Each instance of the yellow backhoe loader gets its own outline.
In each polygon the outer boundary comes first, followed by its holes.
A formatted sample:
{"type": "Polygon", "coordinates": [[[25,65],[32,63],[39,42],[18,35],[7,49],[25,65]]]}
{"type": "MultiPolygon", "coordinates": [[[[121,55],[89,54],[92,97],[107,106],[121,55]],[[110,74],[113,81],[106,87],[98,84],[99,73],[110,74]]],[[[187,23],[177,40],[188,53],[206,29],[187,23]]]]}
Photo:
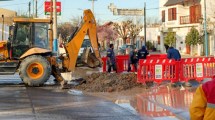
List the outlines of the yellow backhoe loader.
{"type": "Polygon", "coordinates": [[[61,73],[68,72],[72,72],[74,71],[79,50],[83,42],[85,35],[89,36],[93,51],[93,53],[85,53],[83,57],[83,61],[91,67],[96,67],[101,65],[102,61],[100,56],[98,43],[96,31],[96,22],[94,16],[90,10],[85,10],[82,21],[79,28],[72,34],[68,42],[64,44],[65,54],[57,56],[52,52],[53,35],[52,30],[50,26],[52,26],[52,20],[48,19],[19,18],[14,18],[14,22],[15,24],[14,28],[13,33],[8,41],[0,41],[0,75],[13,74],[18,70],[20,77],[26,85],[31,86],[38,86],[43,85],[49,78],[51,74],[60,82],[64,81],[63,76],[62,78],[61,73]]]}

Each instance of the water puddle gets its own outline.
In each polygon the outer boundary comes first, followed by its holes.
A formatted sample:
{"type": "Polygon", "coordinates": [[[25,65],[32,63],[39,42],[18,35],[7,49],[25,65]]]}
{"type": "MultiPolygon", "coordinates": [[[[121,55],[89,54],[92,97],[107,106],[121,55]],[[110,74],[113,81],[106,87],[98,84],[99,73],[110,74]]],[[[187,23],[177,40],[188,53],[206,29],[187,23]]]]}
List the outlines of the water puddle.
{"type": "Polygon", "coordinates": [[[72,95],[77,95],[78,96],[83,95],[83,92],[78,90],[76,90],[72,89],[67,92],[72,95]]]}
{"type": "Polygon", "coordinates": [[[171,88],[167,86],[161,86],[159,87],[154,87],[153,89],[149,89],[149,90],[137,95],[131,99],[130,100],[124,99],[119,99],[115,101],[114,102],[118,105],[132,112],[133,113],[138,114],[144,117],[148,117],[155,120],[172,120],[183,119],[188,120],[190,119],[189,114],[189,107],[192,101],[194,92],[195,92],[196,88],[185,88],[183,87],[171,88]]]}

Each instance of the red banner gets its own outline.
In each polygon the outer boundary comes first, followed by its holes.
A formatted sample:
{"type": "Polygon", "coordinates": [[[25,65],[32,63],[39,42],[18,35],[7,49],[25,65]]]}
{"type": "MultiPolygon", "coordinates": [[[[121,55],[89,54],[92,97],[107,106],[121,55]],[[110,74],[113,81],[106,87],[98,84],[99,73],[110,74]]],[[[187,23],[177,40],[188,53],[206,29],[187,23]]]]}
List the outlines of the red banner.
{"type": "MultiPolygon", "coordinates": [[[[51,3],[52,2],[48,1],[43,2],[45,3],[45,10],[44,8],[45,12],[51,12],[51,3]]],[[[56,2],[56,10],[57,12],[61,12],[61,2],[56,2]]]]}

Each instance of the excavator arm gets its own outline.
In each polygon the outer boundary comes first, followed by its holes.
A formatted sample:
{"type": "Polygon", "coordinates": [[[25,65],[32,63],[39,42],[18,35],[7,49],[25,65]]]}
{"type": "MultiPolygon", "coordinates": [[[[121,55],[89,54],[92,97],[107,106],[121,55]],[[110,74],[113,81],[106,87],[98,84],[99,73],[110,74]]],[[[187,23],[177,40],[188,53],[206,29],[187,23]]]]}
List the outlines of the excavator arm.
{"type": "MultiPolygon", "coordinates": [[[[69,41],[65,46],[66,56],[64,56],[62,60],[63,62],[63,67],[67,69],[67,71],[72,72],[74,71],[78,55],[78,53],[81,47],[84,40],[84,38],[86,34],[89,36],[92,47],[95,57],[93,57],[95,63],[99,63],[100,65],[102,62],[99,51],[99,47],[98,42],[96,28],[96,22],[93,13],[89,10],[85,10],[84,13],[84,15],[81,26],[80,27],[76,32],[76,33],[71,36],[69,41]]],[[[90,55],[89,53],[85,54],[86,56],[90,55]]],[[[98,64],[90,66],[94,67],[98,64]]]]}

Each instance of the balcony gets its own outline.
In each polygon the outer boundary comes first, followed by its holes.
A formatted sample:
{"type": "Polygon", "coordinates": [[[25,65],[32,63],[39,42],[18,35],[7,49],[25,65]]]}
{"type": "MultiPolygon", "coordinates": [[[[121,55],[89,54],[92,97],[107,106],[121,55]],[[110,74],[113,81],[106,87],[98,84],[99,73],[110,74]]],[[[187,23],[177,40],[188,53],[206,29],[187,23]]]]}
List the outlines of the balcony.
{"type": "Polygon", "coordinates": [[[199,18],[200,20],[200,16],[193,16],[192,18],[189,16],[180,16],[180,23],[181,25],[185,24],[189,24],[200,23],[199,18]]]}
{"type": "Polygon", "coordinates": [[[180,16],[180,24],[190,24],[190,16],[180,16]]]}

